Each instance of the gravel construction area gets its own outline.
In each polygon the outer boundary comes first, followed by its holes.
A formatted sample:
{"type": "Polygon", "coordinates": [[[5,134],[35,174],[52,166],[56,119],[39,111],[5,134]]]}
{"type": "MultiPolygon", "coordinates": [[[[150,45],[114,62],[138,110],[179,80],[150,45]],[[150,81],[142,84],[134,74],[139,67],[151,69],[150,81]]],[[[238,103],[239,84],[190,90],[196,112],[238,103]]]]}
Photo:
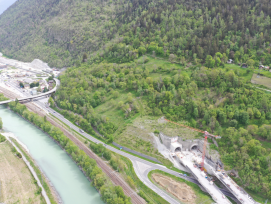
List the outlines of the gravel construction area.
{"type": "Polygon", "coordinates": [[[182,202],[188,204],[192,204],[196,203],[196,199],[197,197],[192,188],[186,184],[175,181],[172,179],[166,176],[159,174],[152,174],[152,177],[156,183],[157,183],[167,190],[167,192],[168,192],[173,195],[177,198],[182,202]]]}
{"type": "Polygon", "coordinates": [[[0,143],[0,168],[1,194],[2,198],[0,199],[6,204],[11,204],[15,203],[22,204],[26,203],[33,204],[37,204],[44,203],[43,198],[42,200],[41,194],[35,194],[38,190],[38,186],[34,183],[34,179],[28,168],[22,159],[19,159],[11,150],[11,148],[7,142],[3,142],[5,143],[0,143]]]}

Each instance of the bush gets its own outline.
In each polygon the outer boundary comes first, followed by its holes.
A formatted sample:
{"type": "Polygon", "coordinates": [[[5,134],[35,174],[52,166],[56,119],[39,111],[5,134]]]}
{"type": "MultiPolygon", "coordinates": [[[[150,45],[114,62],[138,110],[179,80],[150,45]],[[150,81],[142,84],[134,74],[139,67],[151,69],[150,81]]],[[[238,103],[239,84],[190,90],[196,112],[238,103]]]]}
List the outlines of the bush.
{"type": "Polygon", "coordinates": [[[127,176],[127,179],[128,183],[130,186],[131,187],[134,189],[135,189],[135,184],[133,179],[129,176],[127,176]]]}
{"type": "Polygon", "coordinates": [[[110,160],[111,158],[111,153],[108,151],[106,151],[103,155],[103,156],[106,160],[110,160]]]}
{"type": "Polygon", "coordinates": [[[157,130],[154,131],[155,134],[159,134],[161,132],[157,130]]]}
{"type": "Polygon", "coordinates": [[[117,162],[113,159],[111,159],[110,162],[110,164],[114,170],[118,170],[118,166],[117,162]]]}
{"type": "Polygon", "coordinates": [[[37,194],[41,194],[42,190],[42,188],[40,186],[37,191],[37,194]]]}
{"type": "Polygon", "coordinates": [[[22,157],[21,153],[17,152],[16,154],[19,158],[23,158],[22,157]]]}
{"type": "Polygon", "coordinates": [[[1,143],[5,141],[6,141],[6,140],[5,136],[4,136],[0,134],[0,143],[1,143]]]}

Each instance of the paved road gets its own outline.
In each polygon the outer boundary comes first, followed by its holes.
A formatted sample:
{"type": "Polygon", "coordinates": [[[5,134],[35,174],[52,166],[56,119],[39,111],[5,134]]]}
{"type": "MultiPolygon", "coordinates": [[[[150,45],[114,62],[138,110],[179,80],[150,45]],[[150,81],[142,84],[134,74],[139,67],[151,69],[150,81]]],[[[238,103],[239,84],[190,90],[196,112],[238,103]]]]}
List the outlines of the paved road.
{"type": "MultiPolygon", "coordinates": [[[[28,99],[33,99],[38,98],[43,96],[47,96],[47,95],[56,91],[57,87],[60,83],[58,79],[55,79],[56,83],[56,86],[51,90],[45,93],[44,93],[37,95],[30,95],[30,94],[25,97],[19,98],[18,97],[18,101],[22,101],[28,99]]],[[[2,101],[1,100],[0,105],[8,103],[12,101],[14,101],[14,99],[10,100],[2,101]]],[[[11,87],[18,90],[19,88],[15,85],[9,82],[6,83],[10,85],[8,86],[13,86],[11,87]]],[[[20,90],[19,90],[20,92],[22,91],[20,90]]]]}
{"type": "MultiPolygon", "coordinates": [[[[111,146],[109,146],[97,139],[86,133],[82,133],[78,130],[80,129],[68,120],[62,115],[50,108],[47,108],[45,104],[44,103],[39,101],[35,101],[34,103],[35,103],[47,112],[50,113],[74,130],[90,140],[98,144],[100,143],[104,145],[107,149],[109,149],[114,152],[128,158],[132,161],[135,172],[140,180],[147,186],[157,193],[157,194],[161,196],[170,203],[175,204],[180,203],[180,202],[170,196],[151,182],[148,177],[148,173],[153,170],[160,170],[173,175],[194,183],[202,187],[199,182],[195,179],[191,177],[184,176],[184,175],[177,172],[169,169],[164,166],[150,162],[132,155],[117,149],[111,146]]],[[[28,95],[28,93],[22,92],[22,90],[16,86],[12,85],[12,88],[16,89],[16,90],[21,92],[21,94],[28,95]]],[[[235,199],[235,198],[231,193],[224,190],[222,191],[226,192],[231,198],[235,199]]],[[[181,166],[183,171],[190,172],[184,167],[181,166]]],[[[57,79],[57,84],[61,83],[57,79]]]]}

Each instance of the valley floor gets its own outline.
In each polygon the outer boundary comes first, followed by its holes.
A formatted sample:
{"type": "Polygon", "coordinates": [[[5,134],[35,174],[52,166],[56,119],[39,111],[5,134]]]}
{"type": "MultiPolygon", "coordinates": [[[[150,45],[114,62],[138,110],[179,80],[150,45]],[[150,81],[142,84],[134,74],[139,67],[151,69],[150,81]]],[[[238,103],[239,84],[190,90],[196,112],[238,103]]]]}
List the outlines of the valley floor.
{"type": "Polygon", "coordinates": [[[26,165],[23,160],[18,158],[11,150],[10,145],[6,142],[0,144],[0,187],[1,191],[0,192],[0,201],[6,204],[20,203],[38,204],[43,203],[41,195],[36,193],[39,190],[34,182],[34,179],[26,165]]]}

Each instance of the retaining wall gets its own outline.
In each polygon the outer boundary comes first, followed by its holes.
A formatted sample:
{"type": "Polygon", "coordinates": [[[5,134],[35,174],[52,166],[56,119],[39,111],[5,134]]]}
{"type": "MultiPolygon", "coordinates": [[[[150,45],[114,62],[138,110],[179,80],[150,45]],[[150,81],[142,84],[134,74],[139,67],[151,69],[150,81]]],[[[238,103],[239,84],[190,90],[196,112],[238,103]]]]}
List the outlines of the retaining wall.
{"type": "Polygon", "coordinates": [[[119,148],[122,148],[124,150],[137,155],[143,157],[147,159],[161,164],[162,163],[155,158],[141,153],[128,148],[120,145],[114,142],[112,144],[115,146],[119,148]]]}

